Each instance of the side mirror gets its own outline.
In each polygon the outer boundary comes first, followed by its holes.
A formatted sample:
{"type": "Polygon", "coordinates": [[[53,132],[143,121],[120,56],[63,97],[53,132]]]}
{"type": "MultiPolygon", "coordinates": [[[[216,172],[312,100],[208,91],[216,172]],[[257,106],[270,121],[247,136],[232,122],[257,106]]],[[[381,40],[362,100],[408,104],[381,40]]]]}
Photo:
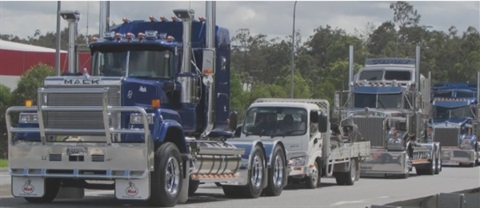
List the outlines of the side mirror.
{"type": "Polygon", "coordinates": [[[326,133],[328,129],[328,117],[324,115],[318,115],[318,127],[320,132],[322,133],[326,133]]]}
{"type": "Polygon", "coordinates": [[[241,136],[241,132],[243,125],[239,125],[236,129],[234,133],[234,137],[237,138],[239,138],[241,136]]]}
{"type": "Polygon", "coordinates": [[[238,117],[238,113],[236,111],[232,111],[229,115],[229,121],[228,126],[229,124],[229,130],[234,131],[237,129],[238,117]]]}

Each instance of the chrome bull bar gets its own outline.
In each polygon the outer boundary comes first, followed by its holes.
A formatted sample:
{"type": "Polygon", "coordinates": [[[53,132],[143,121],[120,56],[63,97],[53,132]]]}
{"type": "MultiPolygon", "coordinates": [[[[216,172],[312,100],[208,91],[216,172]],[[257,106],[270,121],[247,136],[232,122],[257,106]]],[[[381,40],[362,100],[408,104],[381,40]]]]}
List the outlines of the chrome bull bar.
{"type": "MultiPolygon", "coordinates": [[[[73,170],[73,173],[61,174],[65,177],[81,177],[78,173],[79,169],[87,171],[91,169],[99,170],[106,169],[105,173],[92,175],[88,174],[83,177],[96,178],[144,178],[149,171],[153,170],[153,142],[151,138],[146,110],[136,106],[112,106],[108,105],[108,87],[104,88],[86,88],[78,89],[66,88],[48,89],[40,88],[38,91],[38,105],[30,107],[22,106],[13,106],[8,108],[5,115],[8,135],[8,147],[16,151],[25,150],[25,153],[20,154],[9,152],[13,156],[10,166],[12,175],[21,176],[48,176],[61,176],[55,173],[49,174],[45,171],[62,168],[65,170],[73,170]],[[136,164],[129,165],[118,161],[112,161],[106,160],[102,162],[93,161],[87,161],[80,163],[70,164],[66,161],[56,162],[57,165],[53,166],[54,163],[47,160],[41,160],[34,157],[37,153],[41,152],[46,154],[53,151],[65,151],[59,149],[64,149],[76,145],[85,146],[96,150],[100,150],[111,155],[121,155],[122,151],[132,150],[133,154],[125,161],[130,162],[137,161],[136,164]],[[104,128],[96,129],[72,129],[46,128],[44,124],[43,112],[74,111],[81,112],[86,111],[102,113],[104,128]],[[102,94],[102,106],[49,106],[45,95],[49,93],[67,94],[70,93],[98,93],[102,94]],[[94,133],[106,136],[104,144],[98,144],[86,142],[82,143],[68,144],[71,142],[47,142],[46,135],[51,134],[82,135],[89,135],[94,133]],[[109,123],[109,117],[115,113],[120,113],[123,112],[134,112],[142,114],[143,128],[131,129],[123,129],[120,127],[109,123]],[[37,112],[38,122],[38,127],[25,127],[12,126],[12,112],[37,112]],[[144,136],[144,141],[136,145],[117,143],[113,144],[114,134],[139,134],[144,136]],[[13,137],[15,133],[40,133],[40,142],[22,142],[14,141],[13,137]],[[38,168],[42,169],[41,174],[35,173],[29,173],[34,169],[38,170],[38,168]],[[58,167],[60,163],[64,167],[58,167]],[[31,165],[36,166],[40,167],[31,167],[31,165]]],[[[89,158],[92,154],[84,157],[89,158]]]]}

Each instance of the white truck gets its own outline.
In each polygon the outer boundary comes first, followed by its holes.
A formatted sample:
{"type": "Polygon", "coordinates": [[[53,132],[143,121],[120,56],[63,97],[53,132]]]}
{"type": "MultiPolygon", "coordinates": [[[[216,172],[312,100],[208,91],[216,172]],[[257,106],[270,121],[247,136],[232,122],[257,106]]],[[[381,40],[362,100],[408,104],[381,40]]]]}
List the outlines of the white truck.
{"type": "Polygon", "coordinates": [[[338,185],[353,185],[355,181],[359,179],[359,170],[360,164],[370,153],[370,142],[362,139],[351,119],[342,120],[339,124],[330,124],[329,117],[329,101],[321,99],[293,99],[271,98],[260,98],[249,106],[243,126],[237,130],[240,137],[234,140],[243,140],[250,141],[254,138],[259,140],[272,139],[278,139],[282,141],[286,152],[289,168],[288,183],[305,182],[306,188],[313,188],[320,187],[321,176],[334,176],[338,185]]]}

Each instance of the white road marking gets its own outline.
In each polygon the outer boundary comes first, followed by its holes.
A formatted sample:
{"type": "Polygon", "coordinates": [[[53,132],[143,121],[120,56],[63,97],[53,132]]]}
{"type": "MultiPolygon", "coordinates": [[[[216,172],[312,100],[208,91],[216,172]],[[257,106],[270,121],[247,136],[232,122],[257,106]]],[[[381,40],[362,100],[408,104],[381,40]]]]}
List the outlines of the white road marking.
{"type": "Polygon", "coordinates": [[[337,206],[349,204],[355,204],[365,202],[365,200],[359,200],[355,201],[340,201],[333,204],[330,205],[332,206],[337,206]]]}

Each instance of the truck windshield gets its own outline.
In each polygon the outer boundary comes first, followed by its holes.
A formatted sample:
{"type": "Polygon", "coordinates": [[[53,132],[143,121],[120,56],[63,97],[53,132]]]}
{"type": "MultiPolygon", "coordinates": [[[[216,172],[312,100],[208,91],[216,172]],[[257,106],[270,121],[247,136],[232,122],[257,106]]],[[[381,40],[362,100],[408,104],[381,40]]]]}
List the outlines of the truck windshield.
{"type": "Polygon", "coordinates": [[[383,70],[370,70],[366,71],[363,71],[360,73],[359,80],[365,80],[369,81],[378,80],[382,80],[383,78],[383,70]]]}
{"type": "Polygon", "coordinates": [[[449,108],[437,106],[435,106],[433,112],[434,119],[461,119],[470,117],[473,118],[474,114],[470,106],[464,106],[456,108],[449,108]]]}
{"type": "Polygon", "coordinates": [[[395,108],[397,109],[402,107],[402,95],[401,93],[395,94],[369,94],[355,93],[354,102],[354,107],[357,108],[366,108],[364,107],[373,108],[381,108],[385,109],[390,108],[395,108]]]}
{"type": "Polygon", "coordinates": [[[242,132],[247,135],[274,136],[288,136],[305,135],[307,128],[307,111],[301,108],[281,107],[255,107],[249,109],[246,116],[243,126],[242,132]]]}
{"type": "Polygon", "coordinates": [[[123,76],[156,79],[169,78],[171,77],[173,61],[171,51],[167,50],[163,51],[147,51],[144,50],[140,51],[120,51],[122,52],[114,51],[104,52],[98,51],[93,54],[92,74],[95,76],[123,76]]]}

